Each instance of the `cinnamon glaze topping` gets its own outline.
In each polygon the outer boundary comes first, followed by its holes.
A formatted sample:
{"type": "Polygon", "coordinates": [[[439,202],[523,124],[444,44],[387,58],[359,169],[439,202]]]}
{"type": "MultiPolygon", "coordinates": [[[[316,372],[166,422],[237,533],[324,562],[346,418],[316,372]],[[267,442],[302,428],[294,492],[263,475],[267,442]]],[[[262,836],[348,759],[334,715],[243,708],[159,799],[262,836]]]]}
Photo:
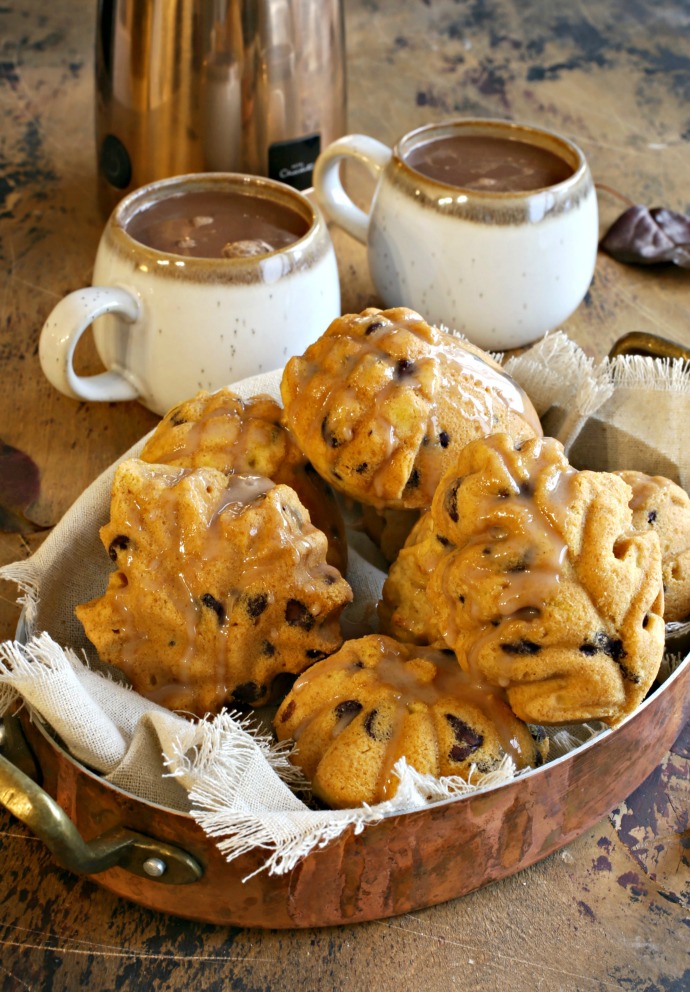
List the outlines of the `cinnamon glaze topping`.
{"type": "MultiPolygon", "coordinates": [[[[474,486],[471,520],[459,520],[458,547],[439,564],[438,576],[448,608],[443,637],[450,646],[467,645],[466,656],[470,671],[475,670],[477,657],[488,645],[499,644],[506,657],[539,652],[540,646],[525,636],[525,625],[537,621],[544,607],[557,594],[568,550],[565,534],[566,517],[572,496],[572,483],[577,473],[567,462],[558,443],[550,439],[535,439],[516,449],[503,434],[476,442],[491,450],[493,458],[491,474],[484,477],[485,484],[474,486]]],[[[449,480],[447,487],[450,492],[457,486],[457,480],[449,480]]]]}

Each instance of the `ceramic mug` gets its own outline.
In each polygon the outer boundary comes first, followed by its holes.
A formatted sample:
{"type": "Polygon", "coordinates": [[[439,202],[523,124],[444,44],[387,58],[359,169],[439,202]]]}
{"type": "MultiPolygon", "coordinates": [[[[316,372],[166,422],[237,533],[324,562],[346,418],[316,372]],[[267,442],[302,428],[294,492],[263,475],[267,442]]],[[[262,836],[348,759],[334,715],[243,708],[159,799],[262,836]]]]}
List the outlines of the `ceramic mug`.
{"type": "Polygon", "coordinates": [[[428,320],[458,330],[479,346],[496,351],[529,344],[568,318],[584,298],[594,271],[598,238],[597,199],[589,167],[581,150],[566,138],[536,127],[499,120],[464,119],[423,126],[403,136],[392,149],[370,137],[354,134],[333,142],[318,159],[314,176],[316,196],[325,213],[354,237],[366,244],[370,271],[375,288],[386,306],[407,305],[417,310],[428,320]],[[342,184],[339,167],[345,159],[356,159],[378,179],[368,213],[355,206],[342,184]]]}
{"type": "Polygon", "coordinates": [[[141,187],[121,201],[109,218],[97,249],[92,286],[70,293],[56,305],[41,331],[39,352],[42,369],[52,384],[66,395],[83,400],[111,401],[137,399],[159,415],[202,389],[211,391],[247,376],[281,367],[291,355],[301,353],[340,313],[340,290],[336,258],[324,218],[305,196],[280,182],[237,174],[211,173],[173,177],[141,187]],[[72,358],[80,337],[93,322],[96,348],[107,371],[89,377],[76,374],[72,358]],[[224,210],[230,210],[235,239],[222,247],[219,258],[191,253],[206,251],[202,236],[226,237],[224,210]]]}

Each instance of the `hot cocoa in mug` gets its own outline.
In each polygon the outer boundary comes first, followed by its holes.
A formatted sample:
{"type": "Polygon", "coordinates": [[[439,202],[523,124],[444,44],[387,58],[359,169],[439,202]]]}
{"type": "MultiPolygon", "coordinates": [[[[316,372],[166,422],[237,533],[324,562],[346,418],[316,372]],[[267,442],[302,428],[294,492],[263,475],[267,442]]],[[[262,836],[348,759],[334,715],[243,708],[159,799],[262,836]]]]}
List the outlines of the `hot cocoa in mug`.
{"type": "Polygon", "coordinates": [[[340,287],[334,250],[322,215],[299,191],[270,180],[236,174],[213,173],[176,177],[153,183],[128,195],[112,213],[101,238],[94,267],[93,285],[69,294],[53,309],[41,332],[39,351],[43,371],[56,388],[74,398],[106,401],[136,399],[159,414],[202,389],[212,391],[251,375],[282,367],[291,355],[302,353],[340,313],[340,287]],[[72,361],[78,339],[93,322],[96,348],[107,371],[93,376],[77,375],[72,361]]]}
{"type": "Polygon", "coordinates": [[[405,135],[392,149],[365,135],[350,135],[332,144],[319,158],[315,172],[315,190],[325,213],[367,246],[369,267],[376,290],[386,306],[407,305],[421,312],[429,320],[466,334],[476,345],[496,351],[528,344],[567,320],[584,298],[594,271],[598,238],[598,216],[594,184],[582,151],[568,139],[529,125],[495,120],[458,120],[422,127],[405,135]],[[343,187],[339,172],[340,162],[351,157],[365,164],[378,180],[369,213],[356,208],[343,187]]]}

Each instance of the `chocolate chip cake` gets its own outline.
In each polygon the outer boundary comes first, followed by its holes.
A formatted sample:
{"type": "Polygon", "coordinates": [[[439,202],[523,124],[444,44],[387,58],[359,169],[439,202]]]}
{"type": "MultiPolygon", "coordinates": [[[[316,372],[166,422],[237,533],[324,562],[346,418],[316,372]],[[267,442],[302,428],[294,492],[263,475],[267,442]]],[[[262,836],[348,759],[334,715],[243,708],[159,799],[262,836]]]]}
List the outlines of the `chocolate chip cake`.
{"type": "Polygon", "coordinates": [[[615,726],[642,701],[658,670],[664,650],[663,596],[660,546],[656,533],[633,530],[630,488],[617,474],[573,470],[558,441],[548,438],[529,440],[517,446],[504,434],[472,442],[461,453],[454,468],[446,474],[435,495],[431,511],[437,534],[447,542],[446,552],[429,577],[428,591],[444,641],[455,650],[467,671],[505,689],[511,708],[524,721],[548,724],[596,719],[615,726]]]}
{"type": "Polygon", "coordinates": [[[431,645],[445,645],[434,605],[428,594],[428,586],[432,573],[446,555],[449,545],[449,540],[438,533],[431,511],[426,511],[409,534],[407,541],[390,568],[382,589],[382,595],[377,607],[380,631],[404,642],[431,645]]]}
{"type": "Polygon", "coordinates": [[[542,434],[540,422],[526,394],[489,355],[463,340],[428,324],[417,312],[401,307],[385,310],[371,309],[337,318],[303,356],[291,358],[284,371],[281,387],[286,422],[319,474],[341,492],[379,510],[428,508],[442,473],[452,465],[461,449],[472,439],[502,430],[517,441],[542,434]]]}
{"type": "Polygon", "coordinates": [[[541,727],[531,730],[511,712],[502,689],[485,684],[464,672],[452,652],[412,647],[381,635],[370,635],[346,642],[337,653],[311,667],[296,682],[276,713],[274,724],[278,740],[295,739],[296,751],[291,757],[310,780],[314,795],[331,808],[345,808],[380,802],[395,796],[399,782],[392,769],[401,756],[419,772],[438,776],[455,775],[468,779],[474,769],[483,772],[493,770],[507,753],[519,768],[542,764],[549,744],[541,727]]]}
{"type": "Polygon", "coordinates": [[[292,489],[258,476],[226,475],[213,468],[185,469],[130,459],[118,466],[113,486],[110,519],[99,534],[115,566],[103,595],[75,609],[101,660],[123,670],[137,692],[171,709],[185,710],[199,716],[218,712],[223,706],[260,705],[270,699],[272,687],[281,675],[294,675],[338,649],[342,641],[339,622],[340,613],[353,596],[348,584],[326,560],[326,538],[311,524],[307,513],[292,489]]]}

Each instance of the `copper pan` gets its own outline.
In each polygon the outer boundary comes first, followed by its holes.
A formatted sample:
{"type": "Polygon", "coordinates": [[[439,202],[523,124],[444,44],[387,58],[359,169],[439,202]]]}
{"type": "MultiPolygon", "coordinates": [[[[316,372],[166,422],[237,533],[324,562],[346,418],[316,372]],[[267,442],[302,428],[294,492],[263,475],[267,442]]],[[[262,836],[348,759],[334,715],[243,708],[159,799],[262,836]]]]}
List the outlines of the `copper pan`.
{"type": "MultiPolygon", "coordinates": [[[[675,670],[618,728],[606,731],[562,757],[505,784],[408,813],[389,816],[356,835],[352,827],[323,849],[306,856],[288,875],[270,875],[261,869],[267,853],[259,848],[228,863],[191,817],[144,801],[113,787],[73,759],[38,721],[33,723],[25,711],[0,723],[0,802],[39,835],[62,866],[90,877],[109,891],[148,908],[203,922],[246,927],[275,928],[319,927],[360,922],[411,912],[461,896],[528,867],[570,843],[596,823],[644,782],[674,743],[690,717],[690,658],[688,654],[675,670]]],[[[652,335],[632,334],[618,342],[610,356],[634,353],[688,359],[689,351],[652,335]]],[[[668,650],[685,655],[689,631],[687,623],[668,650]]]]}
{"type": "Polygon", "coordinates": [[[142,801],[106,783],[67,754],[41,725],[21,715],[22,737],[18,721],[6,718],[0,765],[0,801],[44,839],[61,865],[88,875],[111,892],[154,910],[214,924],[268,928],[316,927],[360,922],[406,913],[455,898],[526,868],[573,841],[643,783],[675,741],[690,716],[690,654],[673,673],[618,729],[608,730],[572,752],[506,784],[409,813],[390,816],[357,835],[350,829],[323,849],[308,855],[287,875],[271,875],[259,870],[266,855],[260,848],[229,863],[191,817],[142,801]],[[19,767],[30,768],[30,754],[24,752],[27,741],[38,768],[42,790],[19,767]]]}

